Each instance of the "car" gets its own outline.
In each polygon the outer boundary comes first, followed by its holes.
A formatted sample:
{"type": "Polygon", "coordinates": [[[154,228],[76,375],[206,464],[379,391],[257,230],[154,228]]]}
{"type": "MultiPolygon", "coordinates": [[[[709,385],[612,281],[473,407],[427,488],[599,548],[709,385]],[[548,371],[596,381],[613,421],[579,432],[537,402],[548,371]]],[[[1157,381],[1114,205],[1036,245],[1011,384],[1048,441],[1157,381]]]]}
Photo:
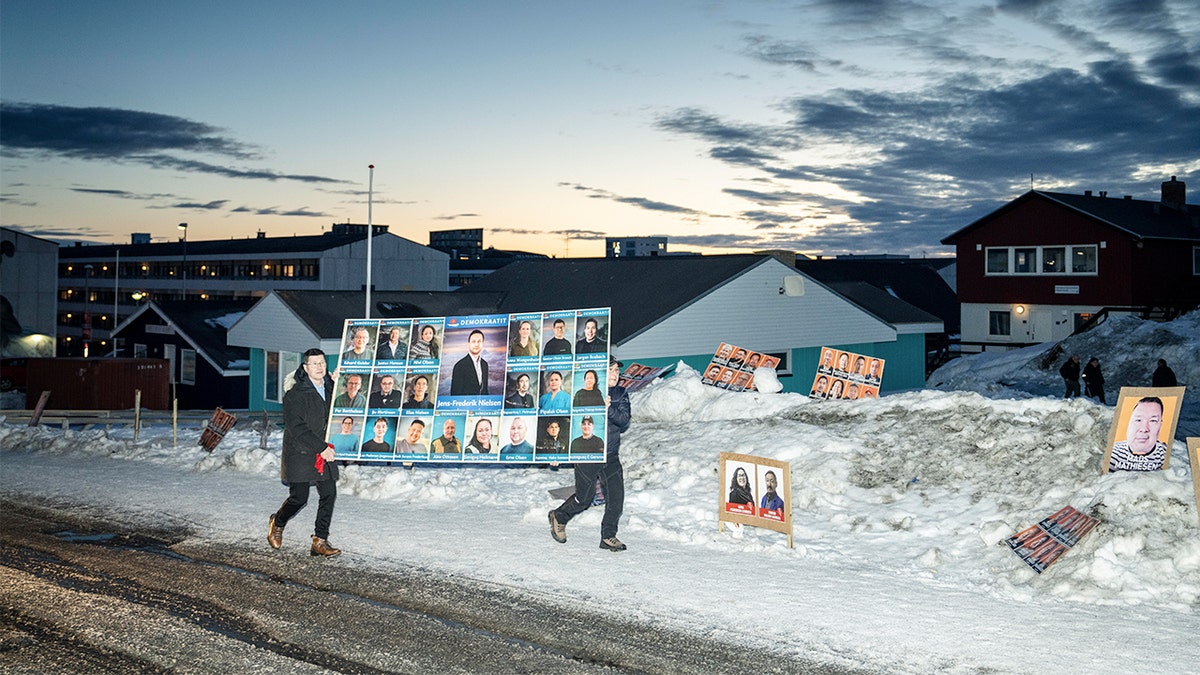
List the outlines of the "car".
{"type": "Polygon", "coordinates": [[[0,391],[6,392],[16,389],[25,390],[27,383],[27,358],[4,358],[0,360],[0,391]]]}

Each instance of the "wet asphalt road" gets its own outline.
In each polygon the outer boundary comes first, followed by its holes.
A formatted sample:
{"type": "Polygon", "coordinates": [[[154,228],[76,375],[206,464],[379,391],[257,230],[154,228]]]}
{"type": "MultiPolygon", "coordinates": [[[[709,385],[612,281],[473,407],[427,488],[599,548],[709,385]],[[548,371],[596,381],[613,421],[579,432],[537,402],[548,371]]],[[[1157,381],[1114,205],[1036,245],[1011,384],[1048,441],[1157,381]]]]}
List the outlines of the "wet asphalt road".
{"type": "MultiPolygon", "coordinates": [[[[187,672],[204,673],[309,672],[388,673],[853,673],[788,656],[731,645],[709,636],[686,635],[642,622],[599,615],[562,599],[536,598],[515,589],[447,577],[421,570],[381,573],[308,556],[305,550],[277,552],[265,547],[221,547],[189,540],[187,531],[125,531],[102,516],[82,516],[68,505],[34,505],[0,501],[4,535],[0,545],[0,672],[187,672]]],[[[630,608],[633,617],[643,608],[630,608]]]]}

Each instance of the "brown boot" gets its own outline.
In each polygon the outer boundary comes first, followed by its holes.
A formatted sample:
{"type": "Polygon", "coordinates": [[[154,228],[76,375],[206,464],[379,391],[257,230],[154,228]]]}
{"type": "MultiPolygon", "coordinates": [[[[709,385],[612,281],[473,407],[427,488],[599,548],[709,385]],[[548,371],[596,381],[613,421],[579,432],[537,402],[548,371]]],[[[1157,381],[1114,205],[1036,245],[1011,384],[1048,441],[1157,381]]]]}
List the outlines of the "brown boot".
{"type": "Polygon", "coordinates": [[[341,550],[331,546],[327,540],[314,535],[312,538],[312,546],[310,551],[310,555],[315,556],[335,556],[340,554],[341,550]]]}
{"type": "Polygon", "coordinates": [[[275,515],[271,514],[269,521],[269,530],[267,540],[271,547],[275,549],[280,549],[282,545],[282,536],[284,528],[275,524],[275,515]]]}

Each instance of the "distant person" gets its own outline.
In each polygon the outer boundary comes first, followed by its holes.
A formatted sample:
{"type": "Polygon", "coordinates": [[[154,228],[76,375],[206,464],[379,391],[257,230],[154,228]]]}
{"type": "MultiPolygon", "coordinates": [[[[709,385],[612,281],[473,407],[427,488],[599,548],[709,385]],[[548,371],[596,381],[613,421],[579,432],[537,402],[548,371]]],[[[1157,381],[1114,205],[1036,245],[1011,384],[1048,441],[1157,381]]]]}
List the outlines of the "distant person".
{"type": "Polygon", "coordinates": [[[427,449],[425,445],[420,442],[425,426],[425,422],[418,418],[411,421],[405,438],[397,442],[396,447],[396,453],[421,454],[427,454],[427,449]]]}
{"type": "Polygon", "coordinates": [[[552,325],[553,335],[545,344],[542,351],[545,356],[555,355],[572,354],[572,344],[564,337],[565,329],[565,321],[560,318],[554,321],[552,325]]]}
{"type": "Polygon", "coordinates": [[[502,447],[500,451],[500,455],[517,454],[527,454],[531,455],[534,451],[534,446],[526,440],[528,427],[524,418],[516,417],[512,421],[509,427],[509,436],[510,442],[502,447]]]}
{"type": "Polygon", "coordinates": [[[604,341],[598,338],[598,323],[596,319],[590,317],[585,321],[584,328],[584,333],[582,338],[576,341],[575,350],[575,354],[601,353],[606,351],[606,345],[604,341]]]}
{"type": "Polygon", "coordinates": [[[1104,379],[1099,361],[1097,357],[1091,357],[1085,366],[1082,372],[1082,377],[1085,389],[1085,395],[1089,397],[1094,397],[1098,399],[1100,403],[1106,404],[1104,388],[1104,379]]]}
{"type": "Polygon", "coordinates": [[[539,404],[539,408],[543,410],[549,410],[564,411],[569,410],[571,403],[570,395],[562,389],[563,377],[561,373],[557,371],[549,371],[546,376],[546,392],[540,397],[539,404]]]}
{"type": "Polygon", "coordinates": [[[488,454],[496,451],[492,443],[492,435],[493,431],[492,422],[487,418],[481,418],[476,423],[473,435],[471,440],[466,447],[465,452],[472,454],[488,454]]]}
{"type": "Polygon", "coordinates": [[[1080,384],[1079,380],[1080,376],[1080,356],[1074,353],[1063,365],[1059,371],[1065,385],[1065,391],[1064,398],[1067,399],[1081,395],[1080,384]]]}
{"type": "Polygon", "coordinates": [[[363,379],[362,375],[358,374],[350,374],[346,378],[344,391],[334,399],[333,404],[334,408],[364,408],[367,404],[366,396],[361,392],[363,379]]]}
{"type": "Polygon", "coordinates": [[[512,356],[537,356],[539,352],[537,344],[532,338],[532,322],[525,320],[520,322],[517,336],[509,343],[509,354],[512,356]]]}
{"type": "Polygon", "coordinates": [[[369,341],[369,332],[366,327],[359,326],[351,329],[351,339],[350,348],[341,354],[341,361],[352,360],[371,360],[371,354],[367,349],[367,345],[369,341]]]}
{"type": "Polygon", "coordinates": [[[428,396],[430,387],[429,376],[422,374],[414,378],[412,382],[412,391],[407,400],[403,406],[406,409],[431,409],[435,406],[428,396]]]}
{"type": "Polygon", "coordinates": [[[326,358],[322,350],[315,348],[303,352],[300,366],[294,375],[294,383],[285,393],[283,399],[284,433],[282,444],[281,479],[288,485],[289,495],[277,511],[269,517],[268,542],[273,549],[281,549],[284,529],[290,520],[307,504],[312,486],[316,486],[319,498],[310,550],[312,556],[334,556],[342,552],[328,543],[328,538],[336,497],[336,482],[339,476],[334,447],[325,441],[333,387],[332,378],[328,376],[326,358]]]}
{"type": "Polygon", "coordinates": [[[440,355],[440,349],[436,339],[436,331],[433,325],[425,325],[419,327],[418,334],[418,339],[412,341],[409,356],[410,359],[428,358],[437,359],[440,355]]]}
{"type": "Polygon", "coordinates": [[[767,510],[774,511],[783,509],[784,503],[777,493],[777,486],[778,482],[774,471],[768,470],[764,476],[764,482],[766,490],[761,499],[760,507],[767,510]]]}
{"type": "Polygon", "coordinates": [[[380,390],[372,393],[369,399],[368,407],[373,408],[384,408],[395,409],[400,407],[401,397],[400,392],[395,389],[395,380],[393,375],[383,375],[380,379],[380,390]]]}
{"type": "Polygon", "coordinates": [[[526,373],[522,373],[518,375],[516,382],[516,388],[505,398],[505,407],[510,408],[534,408],[534,399],[530,389],[530,376],[526,373]]]}
{"type": "Polygon", "coordinates": [[[329,441],[333,445],[335,453],[342,456],[356,456],[358,453],[358,449],[360,438],[360,434],[354,433],[354,417],[347,416],[342,418],[340,425],[340,433],[331,435],[329,441]]]}
{"type": "Polygon", "coordinates": [[[1159,359],[1157,368],[1152,375],[1152,387],[1173,387],[1178,386],[1176,375],[1164,359],[1159,359]]]}
{"type": "Polygon", "coordinates": [[[753,507],[755,502],[746,470],[742,467],[737,467],[731,479],[727,501],[732,504],[745,504],[753,507]]]}
{"type": "Polygon", "coordinates": [[[454,396],[469,395],[488,395],[488,362],[481,357],[484,344],[484,333],[476,328],[470,332],[468,340],[468,353],[453,366],[450,394],[454,396]]]}
{"type": "Polygon", "coordinates": [[[386,419],[382,418],[376,418],[373,427],[373,438],[363,443],[362,448],[362,452],[371,452],[392,454],[392,446],[384,439],[389,429],[389,425],[386,419]]]}
{"type": "Polygon", "coordinates": [[[1127,426],[1125,440],[1114,443],[1111,454],[1108,469],[1112,471],[1150,471],[1162,469],[1167,455],[1167,445],[1158,438],[1163,421],[1164,407],[1162,400],[1153,396],[1141,398],[1135,405],[1127,426]]]}
{"type": "Polygon", "coordinates": [[[575,406],[602,406],[605,404],[603,395],[597,388],[598,380],[598,376],[595,370],[589,369],[584,373],[584,387],[575,393],[573,402],[575,406]]]}
{"type": "Polygon", "coordinates": [[[403,360],[408,350],[408,345],[401,341],[402,328],[398,326],[392,326],[389,331],[387,340],[382,342],[377,348],[376,357],[377,360],[403,360]]]}
{"type": "Polygon", "coordinates": [[[435,439],[431,444],[431,449],[433,453],[442,454],[462,454],[462,448],[461,442],[456,436],[456,424],[454,419],[445,419],[443,426],[442,435],[435,439]]]}
{"type": "MultiPolygon", "coordinates": [[[[571,452],[605,452],[605,462],[601,464],[576,464],[574,468],[575,478],[575,493],[548,514],[552,538],[559,543],[566,543],[566,524],[574,517],[589,508],[593,503],[598,485],[605,496],[604,513],[601,523],[599,549],[615,552],[625,551],[628,547],[617,538],[619,520],[623,512],[625,490],[623,468],[619,457],[620,435],[628,429],[631,417],[630,401],[625,388],[617,385],[623,364],[610,354],[607,374],[608,396],[608,438],[606,443],[600,442],[600,448],[576,448],[577,438],[572,443],[571,452]]],[[[598,437],[590,436],[593,424],[591,416],[584,416],[581,422],[581,431],[598,441],[598,437]]]]}

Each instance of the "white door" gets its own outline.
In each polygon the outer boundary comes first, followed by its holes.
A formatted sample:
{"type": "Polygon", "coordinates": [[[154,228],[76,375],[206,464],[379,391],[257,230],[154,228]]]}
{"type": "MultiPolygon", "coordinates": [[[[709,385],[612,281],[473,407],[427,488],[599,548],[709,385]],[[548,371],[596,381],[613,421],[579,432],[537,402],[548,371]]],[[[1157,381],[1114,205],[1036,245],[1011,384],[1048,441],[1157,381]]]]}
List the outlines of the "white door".
{"type": "Polygon", "coordinates": [[[1049,310],[1032,310],[1031,315],[1030,342],[1041,342],[1046,342],[1053,339],[1053,323],[1052,312],[1049,310]]]}

